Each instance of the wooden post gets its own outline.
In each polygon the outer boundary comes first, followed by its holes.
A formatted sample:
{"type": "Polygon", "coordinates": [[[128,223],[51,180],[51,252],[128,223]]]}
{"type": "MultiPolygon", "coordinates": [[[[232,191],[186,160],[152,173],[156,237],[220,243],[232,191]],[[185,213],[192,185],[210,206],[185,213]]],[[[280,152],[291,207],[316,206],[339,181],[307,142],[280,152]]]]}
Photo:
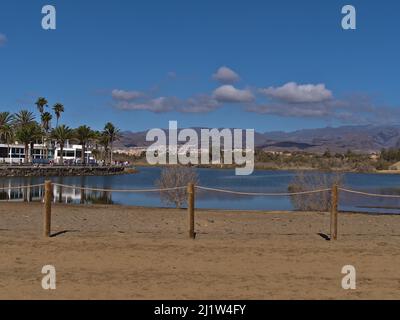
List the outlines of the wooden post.
{"type": "Polygon", "coordinates": [[[188,205],[189,231],[189,235],[190,239],[195,239],[195,235],[194,226],[195,225],[194,218],[194,209],[195,195],[195,191],[194,184],[189,182],[187,190],[188,196],[188,205]]]}
{"type": "Polygon", "coordinates": [[[334,185],[332,188],[331,199],[331,213],[330,232],[330,239],[333,240],[337,240],[337,235],[338,215],[338,185],[334,185]]]}
{"type": "Polygon", "coordinates": [[[52,182],[50,181],[45,181],[45,189],[44,200],[43,221],[43,231],[44,237],[50,237],[51,233],[51,212],[52,192],[52,182]]]}

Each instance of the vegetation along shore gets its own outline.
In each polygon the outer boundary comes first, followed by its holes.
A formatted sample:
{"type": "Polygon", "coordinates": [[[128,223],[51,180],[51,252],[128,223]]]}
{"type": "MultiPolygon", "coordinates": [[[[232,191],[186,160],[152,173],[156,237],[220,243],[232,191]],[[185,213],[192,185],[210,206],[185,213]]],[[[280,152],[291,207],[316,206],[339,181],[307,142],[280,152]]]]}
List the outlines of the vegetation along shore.
{"type": "Polygon", "coordinates": [[[132,168],[128,168],[121,166],[44,166],[0,166],[0,177],[43,177],[66,176],[98,176],[111,175],[131,173],[135,173],[138,171],[132,168]]]}
{"type": "MultiPolygon", "coordinates": [[[[55,103],[51,109],[54,113],[48,112],[50,108],[47,99],[41,97],[36,100],[37,113],[24,109],[14,114],[6,111],[0,112],[0,164],[17,165],[27,164],[44,166],[57,164],[61,166],[66,165],[95,166],[93,165],[117,165],[113,158],[113,150],[114,144],[120,137],[120,130],[111,123],[106,123],[102,131],[92,130],[88,125],[82,125],[76,128],[71,128],[59,122],[65,109],[63,104],[55,103]],[[57,121],[53,127],[53,117],[57,121]]],[[[109,172],[119,172],[119,169],[108,169],[109,172]]],[[[108,171],[104,169],[96,169],[96,171],[108,171]]],[[[77,170],[67,169],[72,173],[77,170]]],[[[16,170],[10,167],[9,171],[16,170]]]]}

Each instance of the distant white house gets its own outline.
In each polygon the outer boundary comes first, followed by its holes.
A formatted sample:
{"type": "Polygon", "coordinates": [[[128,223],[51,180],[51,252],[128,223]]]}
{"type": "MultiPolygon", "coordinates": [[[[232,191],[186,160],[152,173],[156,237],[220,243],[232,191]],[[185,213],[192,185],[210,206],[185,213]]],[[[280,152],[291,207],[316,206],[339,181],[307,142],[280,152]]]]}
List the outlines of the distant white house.
{"type": "MultiPolygon", "coordinates": [[[[16,164],[23,163],[25,158],[25,146],[17,142],[9,145],[5,144],[0,144],[0,163],[11,163],[16,164]]],[[[29,153],[34,160],[39,159],[45,159],[46,155],[46,147],[43,145],[35,144],[34,143],[32,153],[29,145],[29,153]]],[[[51,155],[50,150],[47,150],[47,154],[51,155]]]]}
{"type": "MultiPolygon", "coordinates": [[[[81,145],[71,144],[67,141],[63,149],[63,160],[66,161],[70,161],[79,163],[81,161],[82,153],[82,147],[81,145]]],[[[85,150],[85,162],[88,163],[95,161],[91,150],[85,150]]],[[[61,150],[59,146],[57,146],[55,150],[54,156],[54,160],[57,164],[59,162],[61,155],[61,150]]]]}
{"type": "Polygon", "coordinates": [[[4,144],[0,144],[0,162],[3,163],[20,163],[22,159],[22,161],[24,161],[25,155],[25,149],[23,145],[18,144],[8,145],[4,144]]]}

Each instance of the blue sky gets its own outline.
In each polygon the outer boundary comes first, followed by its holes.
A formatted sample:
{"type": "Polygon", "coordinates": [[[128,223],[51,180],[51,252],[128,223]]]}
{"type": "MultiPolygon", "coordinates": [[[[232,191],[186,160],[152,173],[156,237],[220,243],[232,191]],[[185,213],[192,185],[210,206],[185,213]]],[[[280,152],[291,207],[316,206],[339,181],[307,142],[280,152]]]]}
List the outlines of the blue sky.
{"type": "Polygon", "coordinates": [[[100,130],[106,121],[113,121],[120,129],[137,131],[158,127],[167,127],[169,120],[177,120],[180,127],[230,127],[253,128],[259,131],[290,130],[348,124],[368,124],[396,122],[400,118],[399,59],[400,4],[396,1],[246,0],[179,0],[49,1],[2,0],[0,6],[0,110],[18,111],[23,108],[35,110],[34,101],[39,96],[45,96],[51,104],[62,102],[67,110],[60,121],[74,127],[85,123],[100,130]],[[57,30],[46,31],[41,28],[41,7],[47,4],[55,5],[57,12],[57,30]],[[357,30],[342,30],[341,25],[341,7],[350,3],[357,9],[357,30]]]}

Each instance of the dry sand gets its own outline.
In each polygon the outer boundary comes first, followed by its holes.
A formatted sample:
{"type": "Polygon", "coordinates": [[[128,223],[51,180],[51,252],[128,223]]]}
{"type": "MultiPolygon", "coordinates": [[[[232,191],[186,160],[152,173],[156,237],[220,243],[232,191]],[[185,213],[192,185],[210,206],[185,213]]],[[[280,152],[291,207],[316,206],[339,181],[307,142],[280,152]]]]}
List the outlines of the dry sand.
{"type": "Polygon", "coordinates": [[[42,208],[41,204],[0,203],[0,299],[7,299],[365,299],[400,299],[400,216],[374,216],[354,214],[339,214],[339,240],[335,242],[327,241],[317,233],[327,234],[329,230],[329,214],[315,213],[196,211],[196,241],[187,239],[187,219],[185,210],[140,208],[117,206],[91,206],[53,205],[53,233],[60,233],[49,239],[41,237],[41,216],[42,208]],[[46,291],[41,288],[42,265],[53,264],[57,271],[57,290],[46,291]],[[355,266],[357,271],[357,289],[348,291],[341,289],[342,267],[349,264],[355,266]]]}

